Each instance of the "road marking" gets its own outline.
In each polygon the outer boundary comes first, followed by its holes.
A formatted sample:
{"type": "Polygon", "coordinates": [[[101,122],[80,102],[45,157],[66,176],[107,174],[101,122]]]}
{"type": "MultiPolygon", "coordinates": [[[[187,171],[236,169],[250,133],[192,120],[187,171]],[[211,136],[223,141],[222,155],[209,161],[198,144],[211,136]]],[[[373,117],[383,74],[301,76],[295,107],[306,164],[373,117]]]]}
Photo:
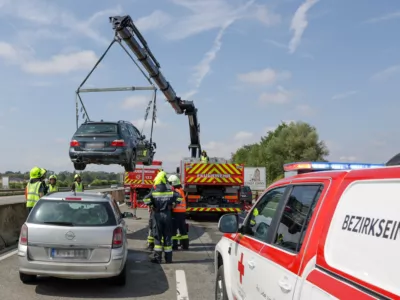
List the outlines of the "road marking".
{"type": "Polygon", "coordinates": [[[10,257],[18,253],[18,250],[14,250],[12,251],[7,253],[1,256],[0,257],[0,261],[10,257]]]}
{"type": "Polygon", "coordinates": [[[126,204],[127,203],[121,203],[123,204],[118,204],[119,206],[120,207],[126,204]]]}
{"type": "Polygon", "coordinates": [[[176,276],[177,294],[177,300],[189,300],[188,290],[186,281],[185,272],[182,270],[176,270],[176,276]]]}

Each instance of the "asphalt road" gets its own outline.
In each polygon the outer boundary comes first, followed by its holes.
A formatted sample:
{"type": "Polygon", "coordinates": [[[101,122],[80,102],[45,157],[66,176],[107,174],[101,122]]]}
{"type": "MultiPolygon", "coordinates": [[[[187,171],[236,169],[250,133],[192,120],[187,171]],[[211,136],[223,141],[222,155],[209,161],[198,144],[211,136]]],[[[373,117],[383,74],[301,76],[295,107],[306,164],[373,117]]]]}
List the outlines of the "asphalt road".
{"type": "MultiPolygon", "coordinates": [[[[129,278],[125,287],[115,287],[102,280],[84,281],[68,280],[52,278],[39,278],[35,284],[25,285],[19,280],[17,255],[13,254],[6,256],[0,257],[0,298],[10,300],[43,299],[50,300],[83,299],[120,299],[167,300],[171,299],[186,300],[214,300],[214,290],[215,280],[213,256],[214,248],[221,236],[217,229],[217,219],[189,220],[190,251],[175,251],[173,255],[174,264],[168,264],[156,265],[149,262],[150,252],[145,250],[147,234],[148,214],[147,210],[138,210],[137,215],[143,219],[139,220],[126,219],[130,232],[128,237],[130,251],[128,259],[128,270],[129,278]],[[188,298],[183,297],[187,288],[188,298]]],[[[122,206],[121,210],[128,210],[126,206],[122,206]]]]}

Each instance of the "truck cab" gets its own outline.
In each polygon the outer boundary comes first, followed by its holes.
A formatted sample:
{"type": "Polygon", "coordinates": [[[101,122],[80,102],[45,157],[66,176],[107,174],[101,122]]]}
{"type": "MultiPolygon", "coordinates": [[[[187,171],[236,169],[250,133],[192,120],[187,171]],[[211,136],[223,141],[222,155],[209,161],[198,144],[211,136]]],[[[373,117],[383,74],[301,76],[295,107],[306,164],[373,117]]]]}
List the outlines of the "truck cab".
{"type": "Polygon", "coordinates": [[[379,167],[306,173],[285,178],[272,184],[257,201],[240,226],[238,215],[228,214],[221,217],[218,225],[220,230],[224,235],[215,247],[216,294],[222,299],[283,299],[319,300],[338,299],[400,299],[400,279],[398,275],[398,254],[400,250],[400,220],[399,216],[400,204],[396,196],[400,194],[400,167],[379,167]]]}

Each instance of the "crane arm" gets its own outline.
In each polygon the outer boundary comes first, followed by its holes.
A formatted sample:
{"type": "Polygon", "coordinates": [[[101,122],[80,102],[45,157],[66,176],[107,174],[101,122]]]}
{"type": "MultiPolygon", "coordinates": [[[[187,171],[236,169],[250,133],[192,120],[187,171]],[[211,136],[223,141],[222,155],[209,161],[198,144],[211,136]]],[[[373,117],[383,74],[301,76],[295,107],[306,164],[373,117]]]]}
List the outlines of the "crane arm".
{"type": "Polygon", "coordinates": [[[160,70],[161,66],[152,53],[148,46],[146,41],[137,28],[129,15],[125,16],[118,16],[110,17],[110,21],[117,37],[124,41],[131,51],[134,53],[138,60],[148,72],[150,77],[155,83],[165,96],[165,97],[177,114],[184,114],[188,116],[190,136],[191,142],[189,146],[189,149],[193,158],[200,157],[201,150],[200,139],[200,125],[197,118],[197,109],[192,101],[182,100],[176,93],[170,84],[165,78],[160,70]]]}

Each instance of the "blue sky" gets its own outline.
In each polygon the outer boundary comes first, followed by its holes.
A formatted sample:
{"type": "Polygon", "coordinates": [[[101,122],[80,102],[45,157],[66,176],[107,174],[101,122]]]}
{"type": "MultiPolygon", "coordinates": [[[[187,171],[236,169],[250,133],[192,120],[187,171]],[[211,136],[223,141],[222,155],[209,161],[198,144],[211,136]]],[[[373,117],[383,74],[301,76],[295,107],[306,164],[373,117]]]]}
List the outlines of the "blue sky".
{"type": "MultiPolygon", "coordinates": [[[[84,1],[0,0],[0,86],[2,91],[0,114],[1,153],[0,170],[27,170],[36,164],[54,170],[73,170],[68,155],[69,141],[75,130],[75,90],[114,36],[108,16],[129,14],[143,34],[162,68],[163,73],[178,95],[194,101],[199,110],[202,146],[210,156],[226,156],[243,144],[254,142],[282,121],[301,120],[316,126],[322,139],[326,141],[331,152],[330,159],[337,161],[384,162],[400,151],[398,107],[400,68],[400,41],[396,37],[400,27],[400,5],[398,1],[292,0],[253,1],[237,0],[196,0],[118,1],[88,0],[84,1]]],[[[181,156],[188,156],[189,135],[186,115],[176,115],[159,92],[158,120],[154,135],[158,148],[156,156],[170,169],[176,166],[181,156]]],[[[141,129],[146,105],[151,96],[149,91],[82,95],[91,119],[131,120],[141,129]]],[[[87,87],[142,86],[147,83],[119,47],[115,46],[87,83],[87,87]]],[[[87,170],[123,171],[119,166],[90,166],[87,170]]]]}

